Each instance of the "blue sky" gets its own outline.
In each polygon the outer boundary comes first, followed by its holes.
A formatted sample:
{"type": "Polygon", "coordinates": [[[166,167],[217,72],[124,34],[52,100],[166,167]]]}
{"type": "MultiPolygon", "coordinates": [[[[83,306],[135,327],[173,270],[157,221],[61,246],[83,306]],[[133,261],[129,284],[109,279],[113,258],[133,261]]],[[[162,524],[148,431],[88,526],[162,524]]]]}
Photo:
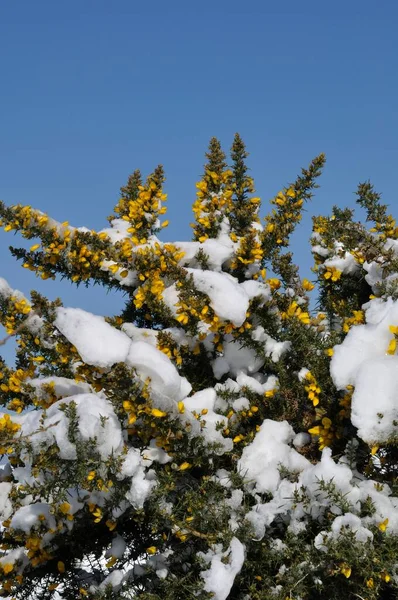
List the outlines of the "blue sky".
{"type": "MultiPolygon", "coordinates": [[[[235,131],[241,132],[251,154],[249,160],[259,196],[266,202],[319,152],[326,152],[328,163],[319,190],[292,245],[304,274],[308,276],[311,262],[307,244],[311,214],[327,213],[333,204],[352,206],[357,182],[370,178],[390,205],[395,203],[395,174],[398,156],[396,99],[398,64],[396,29],[398,4],[391,0],[378,3],[369,0],[343,2],[246,0],[143,2],[131,0],[70,0],[66,2],[20,0],[0,3],[0,198],[7,203],[28,203],[74,225],[102,228],[130,171],[140,167],[145,175],[161,162],[166,168],[170,224],[164,239],[190,238],[191,208],[209,137],[216,135],[228,150],[235,131]]],[[[20,240],[0,231],[1,276],[26,293],[34,287],[52,298],[60,294],[66,303],[104,314],[116,313],[123,302],[119,295],[107,296],[100,288],[74,290],[67,282],[42,282],[18,266],[7,250],[9,243],[18,245],[20,240]]]]}

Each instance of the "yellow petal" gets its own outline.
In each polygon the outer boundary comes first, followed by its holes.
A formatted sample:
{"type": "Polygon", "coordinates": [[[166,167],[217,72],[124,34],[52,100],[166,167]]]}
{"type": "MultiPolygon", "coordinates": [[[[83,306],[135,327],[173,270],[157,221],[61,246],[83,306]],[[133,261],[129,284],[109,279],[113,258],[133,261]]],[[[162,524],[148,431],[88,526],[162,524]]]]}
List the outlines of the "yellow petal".
{"type": "Polygon", "coordinates": [[[167,416],[167,413],[156,408],[152,408],[151,411],[152,416],[160,418],[167,416]]]}

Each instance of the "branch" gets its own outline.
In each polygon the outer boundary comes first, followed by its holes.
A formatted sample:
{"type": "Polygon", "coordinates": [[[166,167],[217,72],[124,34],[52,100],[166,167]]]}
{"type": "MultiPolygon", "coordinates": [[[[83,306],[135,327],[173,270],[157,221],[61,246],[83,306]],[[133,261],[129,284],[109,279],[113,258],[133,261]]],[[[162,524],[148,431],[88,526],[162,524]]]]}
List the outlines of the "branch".
{"type": "Polygon", "coordinates": [[[0,346],[1,346],[5,345],[10,338],[17,335],[27,326],[28,322],[32,317],[39,316],[41,316],[37,313],[39,312],[33,311],[28,316],[16,329],[15,331],[9,334],[4,338],[0,341],[0,346]]]}

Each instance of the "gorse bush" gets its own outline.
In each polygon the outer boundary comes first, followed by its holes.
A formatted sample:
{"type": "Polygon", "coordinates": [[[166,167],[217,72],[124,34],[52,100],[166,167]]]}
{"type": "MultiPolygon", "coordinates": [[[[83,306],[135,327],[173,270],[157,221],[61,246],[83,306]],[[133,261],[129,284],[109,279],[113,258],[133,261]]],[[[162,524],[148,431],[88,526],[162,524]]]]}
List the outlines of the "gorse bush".
{"type": "Polygon", "coordinates": [[[321,154],[271,201],[271,211],[260,219],[260,203],[246,165],[247,153],[240,136],[235,135],[229,162],[216,138],[211,140],[194,205],[193,242],[164,243],[157,237],[165,212],[164,173],[160,165],[144,182],[138,170],[130,176],[106,228],[99,232],[58,222],[29,206],[0,204],[0,217],[5,231],[14,231],[35,242],[30,250],[11,248],[12,254],[42,279],[65,277],[76,285],[96,283],[123,292],[126,302],[121,315],[104,317],[52,302],[33,291],[30,300],[0,280],[1,323],[17,341],[16,367],[0,364],[1,403],[9,412],[0,416],[0,451],[7,457],[1,473],[0,508],[3,529],[0,562],[1,595],[19,599],[97,599],[184,600],[188,599],[243,600],[303,600],[394,599],[398,593],[398,355],[398,227],[369,182],[359,185],[356,198],[370,225],[354,221],[353,211],[334,208],[331,216],[314,217],[311,244],[315,261],[313,281],[302,279],[289,249],[289,239],[312,195],[326,158],[321,154]],[[309,301],[315,287],[319,294],[315,311],[309,301]]]}

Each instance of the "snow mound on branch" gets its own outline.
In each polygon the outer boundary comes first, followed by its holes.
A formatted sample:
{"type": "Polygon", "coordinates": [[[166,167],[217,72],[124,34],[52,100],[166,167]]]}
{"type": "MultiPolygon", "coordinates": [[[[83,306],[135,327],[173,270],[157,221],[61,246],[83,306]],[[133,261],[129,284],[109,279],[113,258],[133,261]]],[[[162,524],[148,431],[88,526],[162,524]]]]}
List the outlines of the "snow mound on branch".
{"type": "Polygon", "coordinates": [[[246,315],[249,305],[249,297],[243,286],[238,283],[237,279],[226,273],[219,273],[205,270],[187,268],[188,273],[192,274],[196,288],[200,291],[208,295],[210,299],[210,305],[218,316],[224,320],[230,321],[236,326],[241,326],[246,319],[246,315]]]}
{"type": "Polygon", "coordinates": [[[173,364],[167,356],[149,343],[142,341],[132,341],[126,333],[118,330],[107,323],[103,317],[89,313],[80,309],[70,308],[58,308],[55,325],[64,336],[75,346],[83,361],[87,364],[104,368],[122,362],[135,369],[141,380],[145,381],[150,377],[152,395],[155,405],[162,409],[171,410],[174,404],[189,394],[191,387],[187,380],[181,377],[173,364]]]}
{"type": "Polygon", "coordinates": [[[331,515],[336,515],[330,524],[330,531],[323,531],[315,537],[314,542],[318,550],[325,551],[326,544],[344,534],[347,528],[354,532],[356,541],[360,543],[366,543],[373,538],[369,527],[374,527],[387,520],[388,531],[395,535],[398,530],[398,498],[391,496],[391,489],[386,485],[376,489],[374,481],[363,479],[349,467],[344,456],[338,463],[332,459],[330,448],[324,448],[320,462],[313,464],[290,448],[291,432],[287,423],[281,422],[265,421],[266,426],[257,434],[252,443],[244,449],[240,463],[246,467],[246,488],[253,496],[257,502],[247,514],[245,518],[253,529],[253,533],[258,541],[264,537],[267,528],[275,521],[282,519],[288,523],[288,530],[294,534],[300,533],[311,523],[317,520],[326,524],[331,515]],[[375,512],[361,518],[361,506],[370,499],[375,512]],[[268,502],[262,502],[258,492],[266,492],[272,496],[268,502]],[[290,476],[283,475],[279,472],[281,467],[287,470],[290,476]],[[270,439],[264,434],[270,429],[270,439]],[[342,502],[344,506],[344,514],[342,514],[342,502]]]}
{"type": "Polygon", "coordinates": [[[129,503],[136,508],[142,508],[145,501],[157,483],[156,477],[154,471],[145,471],[144,464],[145,460],[143,459],[139,450],[135,448],[130,448],[124,458],[120,473],[116,476],[120,481],[128,477],[132,478],[130,490],[128,490],[125,496],[129,503]]]}
{"type": "Polygon", "coordinates": [[[126,359],[126,364],[135,368],[140,376],[144,381],[149,377],[151,381],[152,400],[157,400],[156,404],[161,408],[167,409],[171,406],[167,403],[167,399],[172,399],[178,401],[185,397],[191,390],[191,386],[185,378],[180,377],[174,365],[166,355],[150,344],[142,341],[130,342],[130,347],[126,359]]]}
{"type": "Polygon", "coordinates": [[[220,429],[220,424],[224,430],[228,425],[228,418],[215,412],[215,406],[217,398],[216,392],[214,388],[206,388],[192,395],[184,400],[185,413],[179,417],[182,422],[188,421],[191,426],[191,436],[202,435],[208,443],[215,443],[220,444],[222,449],[220,453],[232,450],[233,446],[233,441],[229,438],[224,438],[220,429]],[[205,423],[202,427],[198,420],[194,417],[193,410],[199,415],[203,409],[207,411],[205,415],[201,418],[202,424],[205,423]]]}
{"type": "Polygon", "coordinates": [[[209,239],[202,243],[193,241],[191,242],[175,242],[175,246],[184,251],[184,256],[180,261],[180,265],[195,268],[201,267],[199,263],[195,257],[200,250],[202,250],[206,256],[208,266],[211,270],[221,272],[223,264],[229,260],[233,256],[234,250],[234,244],[227,235],[220,239],[209,239]]]}
{"type": "Polygon", "coordinates": [[[90,385],[84,382],[77,382],[74,380],[63,377],[51,376],[50,377],[30,379],[27,383],[35,388],[35,393],[40,395],[43,386],[51,384],[54,386],[54,391],[57,396],[67,397],[82,393],[90,393],[92,390],[90,385]]]}
{"type": "Polygon", "coordinates": [[[7,519],[12,513],[12,507],[11,503],[9,499],[9,495],[13,485],[9,482],[0,482],[0,519],[3,520],[7,519]]]}
{"type": "Polygon", "coordinates": [[[76,409],[77,433],[81,441],[94,440],[97,449],[102,459],[106,459],[112,454],[119,454],[123,446],[123,441],[120,423],[114,412],[112,404],[104,398],[94,394],[80,394],[57,401],[46,411],[36,410],[14,418],[14,421],[21,423],[21,436],[30,436],[30,440],[34,453],[38,453],[45,447],[49,447],[56,443],[59,449],[60,459],[73,460],[77,459],[76,446],[69,439],[68,433],[70,421],[65,411],[74,402],[76,409]]]}
{"type": "Polygon", "coordinates": [[[245,557],[245,547],[235,536],[231,541],[230,545],[227,550],[223,553],[221,545],[217,545],[213,550],[201,555],[204,560],[211,563],[209,569],[201,572],[201,577],[205,580],[204,590],[213,594],[214,600],[226,600],[228,597],[236,578],[243,566],[245,557]]]}
{"type": "Polygon", "coordinates": [[[355,387],[352,399],[352,410],[351,419],[354,426],[358,428],[358,435],[368,443],[378,442],[382,443],[398,437],[398,426],[393,424],[398,421],[398,356],[390,356],[386,354],[389,343],[394,338],[388,327],[398,325],[398,302],[390,299],[386,302],[380,299],[375,299],[364,305],[366,316],[366,324],[353,327],[347,335],[342,344],[335,346],[330,368],[332,379],[338,389],[345,389],[349,384],[355,387]]]}
{"type": "MultiPolygon", "coordinates": [[[[340,255],[335,256],[332,258],[325,260],[324,265],[326,267],[333,267],[339,271],[345,274],[351,274],[359,270],[360,267],[353,255],[349,252],[345,251],[342,256],[340,255]]],[[[341,251],[341,245],[336,244],[336,249],[341,251]]]]}
{"type": "Polygon", "coordinates": [[[128,353],[131,343],[127,335],[108,324],[102,316],[94,315],[81,309],[60,307],[56,311],[57,316],[54,323],[58,330],[67,338],[70,343],[74,345],[85,363],[103,368],[110,367],[114,364],[124,362],[128,353]]]}
{"type": "Polygon", "coordinates": [[[229,373],[235,377],[241,372],[255,373],[261,368],[265,361],[265,359],[257,355],[254,349],[242,345],[239,340],[235,341],[231,335],[227,335],[224,339],[223,352],[222,356],[218,356],[212,363],[213,372],[216,379],[221,379],[225,374],[229,373]]]}
{"type": "Polygon", "coordinates": [[[275,493],[281,480],[280,467],[284,467],[290,471],[302,471],[311,463],[294,449],[289,446],[295,436],[294,430],[286,421],[278,422],[266,419],[262,424],[252,443],[245,447],[238,463],[238,468],[250,486],[255,486],[257,493],[275,493]]]}

